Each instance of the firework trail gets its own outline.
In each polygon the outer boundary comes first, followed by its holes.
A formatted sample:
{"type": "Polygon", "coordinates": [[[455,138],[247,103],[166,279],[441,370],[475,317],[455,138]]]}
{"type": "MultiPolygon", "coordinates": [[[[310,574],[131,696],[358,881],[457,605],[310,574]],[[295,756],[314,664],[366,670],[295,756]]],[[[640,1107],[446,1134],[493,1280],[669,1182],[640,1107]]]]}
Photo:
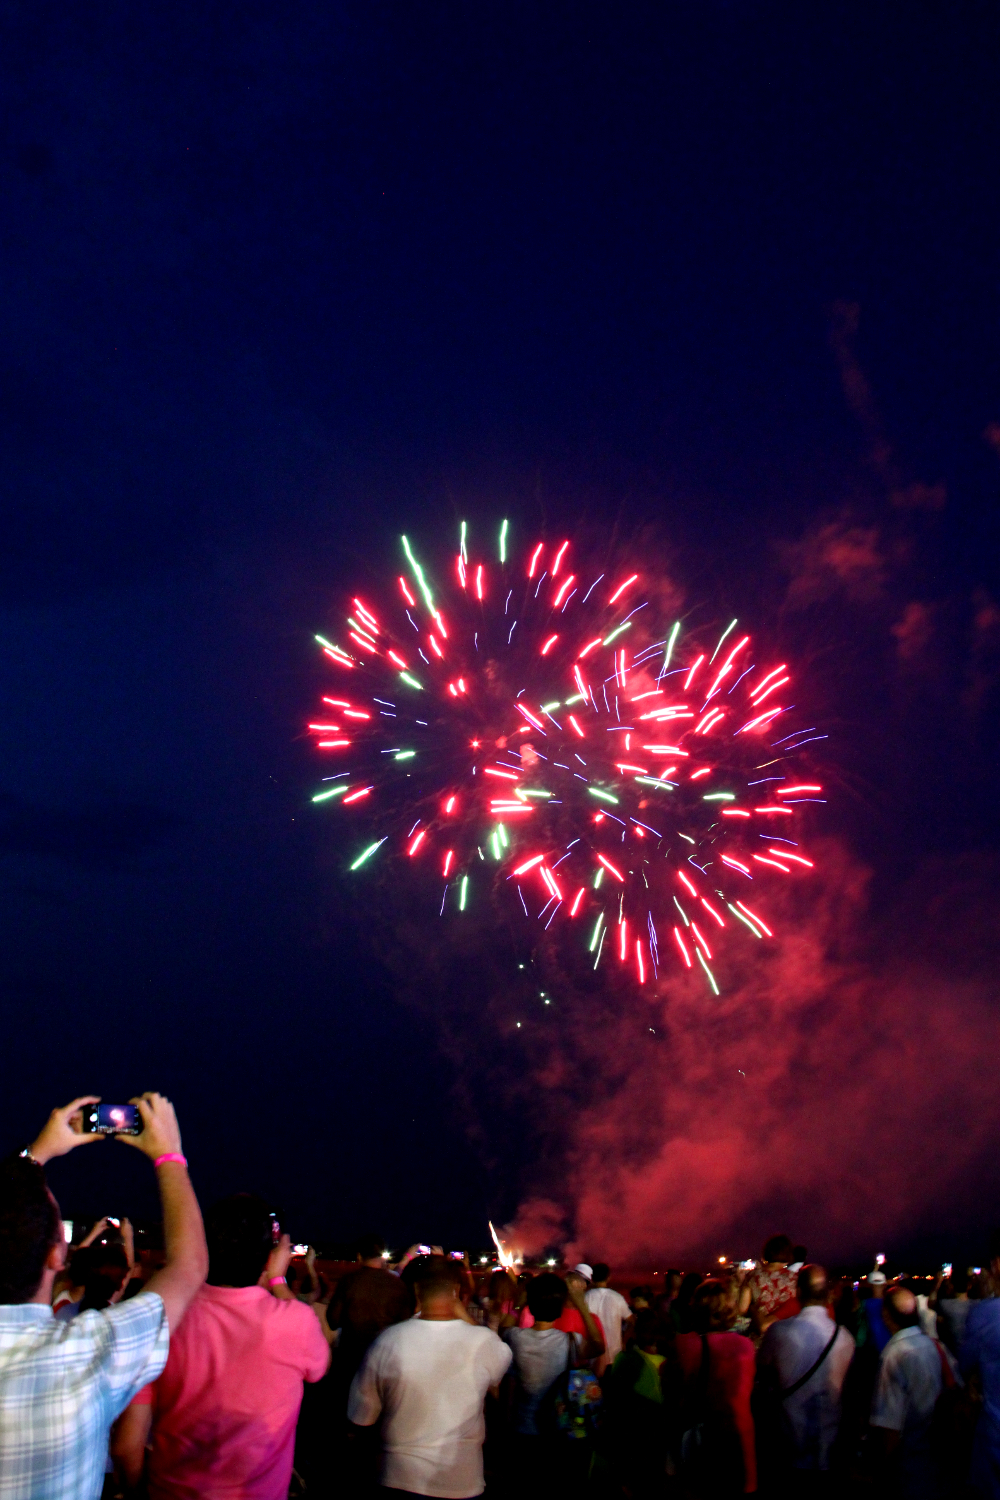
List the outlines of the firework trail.
{"type": "Polygon", "coordinates": [[[484,562],[470,557],[465,523],[446,592],[432,587],[406,536],[401,539],[406,568],[395,583],[391,605],[352,598],[341,643],[317,637],[336,679],[309,731],[330,768],[313,800],[367,825],[369,840],[348,863],[353,872],[388,854],[436,883],[440,915],[463,913],[487,895],[509,899],[519,914],[602,960],[625,964],[641,986],[670,962],[697,973],[719,994],[713,963],[723,941],[769,941],[766,883],[808,875],[814,866],[797,839],[807,804],[823,801],[821,785],[796,767],[797,752],[820,737],[814,727],[791,728],[788,666],[756,663],[751,641],[733,622],[707,640],[658,619],[639,573],[612,576],[577,564],[569,541],[537,544],[515,560],[503,521],[496,555],[484,562]]]}

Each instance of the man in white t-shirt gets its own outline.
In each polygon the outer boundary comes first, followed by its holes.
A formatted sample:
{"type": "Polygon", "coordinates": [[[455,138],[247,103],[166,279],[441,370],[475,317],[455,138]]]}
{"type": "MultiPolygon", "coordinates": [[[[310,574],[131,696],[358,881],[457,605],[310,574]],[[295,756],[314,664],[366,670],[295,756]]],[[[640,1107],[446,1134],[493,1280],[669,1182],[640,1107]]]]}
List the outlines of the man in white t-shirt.
{"type": "Polygon", "coordinates": [[[416,1282],[418,1316],[386,1329],[371,1345],[351,1386],[347,1416],[355,1426],[370,1427],[381,1417],[381,1483],[384,1488],[448,1500],[470,1500],[484,1491],[482,1446],[485,1435],[484,1402],[487,1391],[496,1389],[511,1363],[511,1352],[493,1331],[475,1324],[460,1301],[461,1274],[454,1262],[431,1256],[416,1282]]]}
{"type": "MultiPolygon", "coordinates": [[[[590,1289],[586,1293],[586,1302],[591,1311],[600,1322],[604,1330],[606,1353],[598,1373],[611,1366],[623,1347],[623,1327],[630,1322],[632,1314],[627,1300],[618,1292],[608,1287],[607,1283],[610,1276],[610,1267],[605,1263],[596,1263],[592,1270],[590,1289]]],[[[582,1276],[591,1270],[588,1266],[582,1265],[575,1268],[582,1276]]]]}

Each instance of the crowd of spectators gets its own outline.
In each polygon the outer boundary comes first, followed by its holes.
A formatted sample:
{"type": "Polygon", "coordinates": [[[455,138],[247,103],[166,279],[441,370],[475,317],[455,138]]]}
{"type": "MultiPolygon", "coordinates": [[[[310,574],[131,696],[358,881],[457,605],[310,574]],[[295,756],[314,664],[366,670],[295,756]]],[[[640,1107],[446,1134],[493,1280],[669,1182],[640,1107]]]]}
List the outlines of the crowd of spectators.
{"type": "Polygon", "coordinates": [[[465,1254],[416,1244],[393,1265],[381,1239],[364,1239],[350,1271],[327,1279],[310,1252],[298,1257],[266,1201],[241,1192],[200,1213],[170,1101],[152,1092],[137,1100],[142,1132],[118,1137],[152,1160],[161,1196],[165,1246],[155,1270],[138,1259],[128,1221],[101,1220],[70,1256],[44,1168],[48,1160],[103,1137],[81,1132],[82,1098],[55,1112],[33,1144],[0,1163],[0,1500],[89,1500],[148,1496],[152,1500],[355,1500],[384,1491],[459,1500],[486,1493],[512,1500],[567,1496],[577,1500],[682,1500],[758,1493],[790,1500],[859,1495],[913,1499],[1000,1495],[1000,1237],[988,1270],[966,1274],[945,1266],[933,1281],[829,1272],[783,1235],[771,1238],[758,1262],[668,1273],[658,1285],[616,1290],[607,1264],[473,1271],[465,1254]]]}

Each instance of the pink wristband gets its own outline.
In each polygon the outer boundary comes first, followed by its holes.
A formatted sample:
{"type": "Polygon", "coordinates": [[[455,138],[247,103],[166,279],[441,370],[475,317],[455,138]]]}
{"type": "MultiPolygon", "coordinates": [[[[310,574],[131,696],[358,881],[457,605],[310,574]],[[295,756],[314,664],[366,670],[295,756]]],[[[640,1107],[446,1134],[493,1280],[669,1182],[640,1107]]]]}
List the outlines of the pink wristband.
{"type": "Polygon", "coordinates": [[[276,1276],[269,1279],[268,1286],[273,1287],[279,1285],[287,1285],[286,1278],[283,1276],[276,1276]]]}
{"type": "Polygon", "coordinates": [[[159,1156],[154,1162],[154,1168],[158,1168],[162,1165],[168,1163],[177,1163],[187,1167],[187,1159],[183,1154],[176,1152],[170,1152],[159,1156]]]}

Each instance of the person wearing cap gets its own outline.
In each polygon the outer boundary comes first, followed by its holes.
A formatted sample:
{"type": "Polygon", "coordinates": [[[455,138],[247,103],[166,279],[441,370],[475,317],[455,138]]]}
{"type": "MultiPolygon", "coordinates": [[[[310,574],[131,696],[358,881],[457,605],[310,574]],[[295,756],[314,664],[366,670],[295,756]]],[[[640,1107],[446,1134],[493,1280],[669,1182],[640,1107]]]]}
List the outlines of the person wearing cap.
{"type": "Polygon", "coordinates": [[[867,1275],[868,1294],[865,1299],[863,1306],[868,1336],[877,1349],[879,1354],[884,1350],[891,1336],[883,1317],[882,1302],[886,1285],[886,1274],[880,1269],[876,1268],[867,1275]]]}
{"type": "Polygon", "coordinates": [[[623,1328],[630,1324],[632,1315],[628,1302],[622,1295],[607,1285],[611,1268],[605,1263],[597,1263],[592,1270],[587,1266],[576,1267],[579,1272],[589,1271],[591,1284],[585,1295],[586,1303],[595,1318],[600,1320],[606,1344],[606,1352],[596,1372],[601,1375],[612,1364],[624,1345],[623,1328]]]}

